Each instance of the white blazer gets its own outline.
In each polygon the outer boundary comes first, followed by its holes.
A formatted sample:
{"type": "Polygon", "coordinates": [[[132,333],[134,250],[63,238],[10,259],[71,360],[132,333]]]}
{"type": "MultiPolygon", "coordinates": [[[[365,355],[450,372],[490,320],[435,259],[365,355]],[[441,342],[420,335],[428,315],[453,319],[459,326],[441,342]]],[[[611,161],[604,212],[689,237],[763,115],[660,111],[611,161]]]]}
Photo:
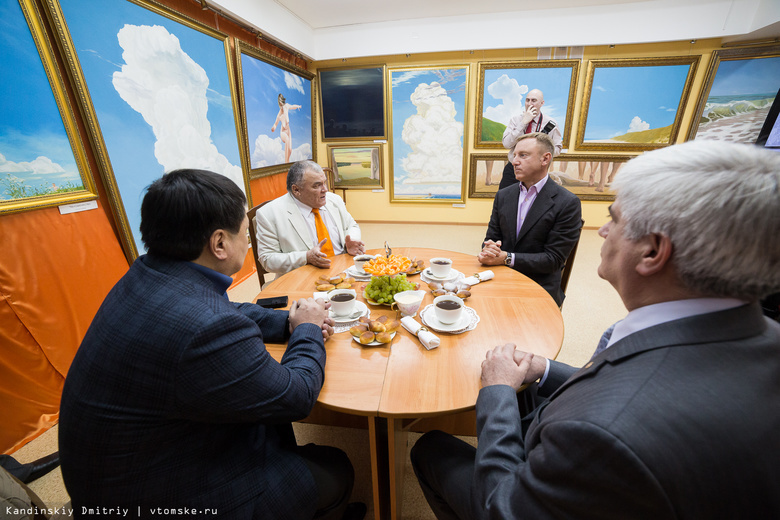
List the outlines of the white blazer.
{"type": "MultiPolygon", "coordinates": [[[[255,252],[262,266],[269,272],[284,274],[306,264],[306,252],[315,246],[306,223],[292,195],[289,192],[260,208],[255,215],[255,229],[258,251],[255,252]]],[[[360,228],[347,210],[343,200],[329,191],[326,196],[326,209],[338,226],[338,237],[331,237],[333,241],[343,246],[347,235],[353,240],[359,240],[361,236],[360,228]]]]}

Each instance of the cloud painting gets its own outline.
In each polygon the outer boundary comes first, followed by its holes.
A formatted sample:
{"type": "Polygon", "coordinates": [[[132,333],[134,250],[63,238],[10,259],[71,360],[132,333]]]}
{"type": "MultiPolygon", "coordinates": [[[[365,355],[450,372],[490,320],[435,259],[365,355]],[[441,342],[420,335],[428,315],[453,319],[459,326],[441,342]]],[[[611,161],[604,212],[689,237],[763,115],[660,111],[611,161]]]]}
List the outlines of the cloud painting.
{"type": "Polygon", "coordinates": [[[463,200],[463,143],[466,102],[465,93],[467,74],[467,68],[452,69],[391,70],[392,142],[393,172],[392,176],[393,200],[436,199],[463,200]]]}

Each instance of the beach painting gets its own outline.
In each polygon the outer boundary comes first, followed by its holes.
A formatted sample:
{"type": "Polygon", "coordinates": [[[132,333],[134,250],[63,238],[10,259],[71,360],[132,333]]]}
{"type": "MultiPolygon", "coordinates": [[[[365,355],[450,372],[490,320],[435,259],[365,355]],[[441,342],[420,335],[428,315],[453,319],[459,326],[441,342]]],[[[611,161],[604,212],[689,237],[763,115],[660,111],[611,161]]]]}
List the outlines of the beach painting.
{"type": "Polygon", "coordinates": [[[287,169],[273,167],[313,158],[312,103],[312,80],[314,75],[247,44],[239,41],[238,50],[240,75],[239,88],[245,122],[246,140],[244,144],[252,173],[275,173],[287,169]]]}
{"type": "Polygon", "coordinates": [[[730,56],[724,53],[715,56],[710,80],[711,84],[709,91],[705,91],[706,98],[699,110],[690,138],[754,144],[780,87],[780,49],[775,56],[758,57],[730,56]]]}
{"type": "Polygon", "coordinates": [[[0,3],[0,15],[4,29],[0,35],[3,51],[0,55],[0,69],[3,79],[0,89],[0,197],[0,213],[9,213],[95,199],[97,195],[84,156],[85,152],[76,132],[74,115],[66,103],[60,78],[55,74],[46,74],[54,69],[54,58],[46,36],[35,21],[39,15],[32,1],[24,0],[21,4],[17,1],[0,3]],[[29,27],[26,18],[31,20],[29,27]]]}
{"type": "MultiPolygon", "coordinates": [[[[563,154],[554,159],[548,171],[550,180],[572,192],[582,200],[610,201],[615,199],[615,193],[609,188],[622,167],[634,155],[607,155],[563,154]]],[[[507,160],[506,154],[472,154],[469,175],[469,198],[493,198],[497,192],[507,160]]]]}
{"type": "Polygon", "coordinates": [[[699,57],[618,60],[595,60],[591,62],[585,96],[584,116],[581,120],[578,138],[577,149],[619,150],[646,150],[669,145],[675,141],[679,128],[684,106],[699,57]]]}
{"type": "Polygon", "coordinates": [[[235,83],[227,36],[150,2],[118,0],[46,0],[64,43],[90,129],[101,149],[97,151],[114,214],[121,228],[123,245],[128,259],[133,260],[144,248],[140,238],[140,208],[145,188],[164,173],[181,168],[207,169],[225,176],[246,192],[247,181],[244,175],[239,151],[238,122],[234,109],[235,83]]]}
{"type": "Polygon", "coordinates": [[[468,83],[468,65],[443,68],[419,67],[415,68],[389,69],[390,101],[390,125],[392,136],[390,143],[390,198],[391,202],[424,202],[457,203],[464,202],[464,174],[465,170],[464,145],[464,132],[467,123],[466,100],[466,90],[468,83]]]}
{"type": "Polygon", "coordinates": [[[334,171],[334,189],[381,189],[383,185],[381,166],[381,144],[374,145],[354,145],[350,146],[328,145],[329,167],[334,171]]]}
{"type": "Polygon", "coordinates": [[[524,112],[526,94],[532,90],[540,90],[544,97],[544,103],[541,110],[543,114],[555,120],[563,137],[563,142],[568,143],[570,126],[574,101],[579,60],[549,60],[543,61],[486,63],[479,63],[479,86],[477,130],[475,134],[475,147],[503,148],[502,137],[511,117],[524,112]]]}

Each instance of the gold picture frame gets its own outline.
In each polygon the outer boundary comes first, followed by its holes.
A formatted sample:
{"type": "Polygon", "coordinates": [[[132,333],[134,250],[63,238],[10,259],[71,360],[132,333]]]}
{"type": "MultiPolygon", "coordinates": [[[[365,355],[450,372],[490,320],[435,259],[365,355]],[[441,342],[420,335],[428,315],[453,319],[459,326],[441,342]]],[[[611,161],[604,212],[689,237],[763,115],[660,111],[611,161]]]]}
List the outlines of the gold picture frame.
{"type": "Polygon", "coordinates": [[[577,88],[580,60],[528,60],[529,61],[482,62],[478,64],[478,80],[476,122],[474,141],[475,148],[503,148],[501,137],[508,121],[511,116],[522,113],[524,106],[521,102],[527,92],[534,89],[542,91],[546,105],[553,108],[553,113],[546,112],[543,105],[542,112],[556,120],[562,128],[563,148],[566,148],[573,133],[572,124],[577,88]],[[496,100],[493,105],[486,107],[489,98],[496,100]],[[560,111],[564,116],[557,115],[560,111]]]}
{"type": "Polygon", "coordinates": [[[293,162],[306,159],[317,160],[317,137],[313,111],[315,104],[316,87],[314,74],[242,41],[236,40],[235,51],[238,81],[237,85],[241,126],[240,148],[243,162],[247,166],[250,180],[287,171],[293,162]],[[291,147],[290,158],[276,157],[277,148],[284,154],[288,153],[282,135],[284,125],[273,123],[280,109],[278,99],[284,99],[287,107],[298,107],[286,111],[289,140],[291,147]],[[253,86],[251,96],[247,91],[249,85],[253,86]],[[309,120],[309,124],[300,124],[301,120],[309,120]]]}
{"type": "MultiPolygon", "coordinates": [[[[65,151],[59,153],[68,161],[73,160],[73,177],[77,173],[81,183],[80,187],[69,180],[62,186],[61,174],[68,172],[47,153],[52,150],[31,149],[27,150],[32,155],[8,158],[4,154],[3,167],[0,171],[0,182],[10,197],[0,199],[0,215],[14,213],[43,208],[90,201],[98,198],[97,190],[89,168],[85,149],[79,134],[77,123],[62,80],[59,74],[53,47],[43,23],[43,18],[34,0],[18,0],[22,15],[18,19],[4,20],[8,24],[15,24],[11,30],[25,33],[25,25],[34,43],[44,74],[40,76],[27,74],[25,80],[36,81],[35,89],[50,89],[54,103],[50,106],[41,99],[35,100],[42,117],[36,120],[30,120],[28,115],[23,117],[28,141],[39,143],[51,137],[57,139],[57,144],[48,143],[55,148],[67,141],[72,152],[72,157],[65,151]],[[40,183],[46,182],[46,187],[25,186],[25,178],[20,178],[21,172],[30,173],[40,183]],[[62,124],[62,128],[56,129],[58,117],[62,124]],[[59,179],[61,186],[55,185],[59,179]]],[[[15,48],[4,49],[5,59],[18,59],[15,48]]],[[[3,122],[10,127],[15,128],[13,118],[3,122]]],[[[9,95],[13,92],[10,84],[5,93],[9,95]]],[[[23,84],[14,83],[13,87],[25,88],[23,84]]]]}
{"type": "Polygon", "coordinates": [[[763,120],[757,121],[752,129],[746,129],[742,120],[747,117],[755,118],[755,114],[760,111],[768,112],[780,83],[773,83],[772,99],[761,99],[756,90],[769,79],[768,73],[778,74],[780,57],[780,45],[775,44],[756,47],[733,49],[723,49],[713,52],[688,134],[686,139],[704,138],[753,144],[763,124],[763,120]],[[712,95],[711,91],[719,78],[728,83],[729,87],[728,96],[712,95]],[[732,74],[721,70],[721,65],[729,62],[739,62],[741,70],[732,74]],[[708,105],[713,113],[718,113],[718,119],[703,116],[708,105]],[[708,138],[706,133],[711,122],[717,127],[708,138]],[[767,58],[778,58],[769,63],[758,63],[767,58]],[[755,69],[751,75],[744,70],[749,66],[755,69]],[[738,124],[727,124],[730,120],[738,124]],[[698,136],[701,130],[703,135],[698,136]]]}
{"type": "Polygon", "coordinates": [[[579,122],[576,150],[621,151],[645,151],[663,147],[676,143],[683,115],[690,93],[700,56],[593,60],[589,62],[582,110],[579,122]]]}
{"type": "Polygon", "coordinates": [[[377,189],[384,189],[384,177],[382,167],[382,144],[372,144],[366,143],[364,144],[327,144],[328,164],[333,172],[335,189],[360,189],[364,190],[377,189]]]}
{"type": "Polygon", "coordinates": [[[245,192],[251,205],[251,192],[239,148],[240,122],[232,54],[229,36],[153,0],[44,0],[74,87],[127,260],[131,264],[143,249],[140,233],[140,205],[145,187],[168,171],[179,168],[209,168],[231,179],[245,192]],[[132,79],[150,68],[157,68],[145,76],[149,82],[132,79]],[[118,91],[117,78],[128,88],[118,91]],[[116,62],[127,65],[117,72],[116,62]],[[148,51],[156,51],[155,57],[149,56],[148,51]]]}

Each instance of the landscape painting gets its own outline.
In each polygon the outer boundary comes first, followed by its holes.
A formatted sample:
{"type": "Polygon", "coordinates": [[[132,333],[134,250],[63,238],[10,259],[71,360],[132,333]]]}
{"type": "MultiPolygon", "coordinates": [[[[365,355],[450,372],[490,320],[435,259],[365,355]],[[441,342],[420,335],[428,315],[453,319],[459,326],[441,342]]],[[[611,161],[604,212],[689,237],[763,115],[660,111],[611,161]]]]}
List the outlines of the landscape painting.
{"type": "Polygon", "coordinates": [[[374,189],[383,187],[383,178],[381,168],[381,151],[380,144],[374,145],[362,145],[346,146],[328,145],[329,165],[334,174],[334,189],[374,189]]]}
{"type": "Polygon", "coordinates": [[[145,187],[166,172],[180,168],[207,169],[228,177],[246,192],[246,184],[239,152],[235,94],[232,65],[228,55],[227,36],[167,10],[155,3],[120,0],[46,0],[65,46],[69,64],[77,81],[85,116],[97,143],[102,172],[114,213],[121,228],[123,244],[128,259],[133,260],[143,248],[140,238],[140,206],[145,187]]]}
{"type": "Polygon", "coordinates": [[[562,134],[564,143],[568,143],[572,116],[579,60],[543,60],[539,61],[487,63],[479,63],[479,90],[477,130],[475,134],[475,147],[503,148],[502,137],[511,117],[524,113],[526,94],[532,90],[541,90],[544,100],[541,112],[555,120],[562,134]]]}
{"type": "Polygon", "coordinates": [[[242,116],[245,120],[246,140],[242,143],[252,172],[277,173],[281,169],[273,167],[313,158],[312,101],[312,74],[240,41],[238,51],[240,66],[240,96],[243,106],[242,116]]]}
{"type": "Polygon", "coordinates": [[[612,150],[647,150],[666,146],[674,142],[679,131],[682,116],[699,56],[677,58],[657,58],[622,60],[595,60],[590,62],[588,81],[585,94],[584,116],[581,120],[578,137],[577,149],[612,150]]]}
{"type": "Polygon", "coordinates": [[[464,201],[464,129],[467,123],[466,110],[466,90],[468,83],[468,66],[454,66],[438,68],[424,67],[396,69],[389,69],[391,120],[390,124],[392,136],[390,143],[391,170],[390,179],[391,202],[420,202],[459,203],[464,201]]]}
{"type": "Polygon", "coordinates": [[[768,48],[727,50],[716,51],[713,56],[713,61],[703,90],[702,101],[697,111],[689,138],[726,141],[742,143],[755,143],[765,121],[780,86],[780,45],[768,48]]]}
{"type": "Polygon", "coordinates": [[[54,58],[47,38],[42,29],[39,14],[32,1],[24,0],[0,3],[0,15],[4,29],[0,34],[3,51],[0,55],[0,70],[3,80],[0,86],[0,213],[10,213],[95,199],[97,194],[86,164],[83,147],[76,133],[74,115],[66,102],[61,82],[56,73],[54,58]]]}

